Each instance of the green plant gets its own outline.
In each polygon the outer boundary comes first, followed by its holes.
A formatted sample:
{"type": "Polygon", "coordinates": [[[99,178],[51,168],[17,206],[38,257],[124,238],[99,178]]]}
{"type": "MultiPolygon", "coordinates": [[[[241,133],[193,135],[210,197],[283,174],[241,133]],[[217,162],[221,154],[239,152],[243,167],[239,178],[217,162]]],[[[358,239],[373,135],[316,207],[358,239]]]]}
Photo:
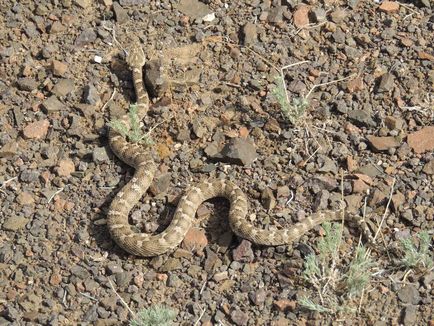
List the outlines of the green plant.
{"type": "Polygon", "coordinates": [[[304,114],[309,104],[307,98],[294,98],[290,102],[286,86],[286,84],[283,75],[276,76],[276,82],[274,87],[272,93],[278,102],[280,106],[282,112],[292,125],[296,125],[300,119],[304,114]]]}
{"type": "Polygon", "coordinates": [[[412,238],[401,239],[400,244],[402,249],[404,253],[404,256],[401,260],[401,264],[407,268],[423,268],[430,269],[433,265],[433,258],[430,253],[429,249],[431,240],[431,238],[427,231],[422,231],[418,234],[419,242],[418,248],[414,243],[412,238]]]}
{"type": "Polygon", "coordinates": [[[151,145],[153,142],[148,133],[143,133],[140,127],[140,122],[138,116],[137,109],[137,105],[132,104],[129,108],[128,116],[129,118],[130,126],[126,125],[124,121],[117,119],[112,120],[108,125],[115,130],[125,137],[127,137],[131,142],[140,143],[147,145],[151,145]]]}
{"type": "Polygon", "coordinates": [[[167,326],[172,325],[173,320],[176,316],[176,311],[166,307],[158,305],[139,311],[135,316],[134,320],[130,321],[130,326],[155,326],[157,325],[162,326],[167,326]]]}
{"type": "Polygon", "coordinates": [[[370,270],[374,265],[365,247],[360,245],[356,248],[354,257],[348,266],[338,266],[339,260],[339,251],[342,235],[342,225],[337,223],[324,223],[323,226],[325,236],[318,241],[318,255],[313,254],[309,255],[305,258],[304,270],[302,275],[305,280],[314,286],[319,296],[320,304],[306,297],[300,298],[299,302],[301,306],[307,309],[324,313],[334,313],[340,311],[351,311],[352,309],[347,305],[352,297],[361,294],[364,289],[368,284],[370,279],[370,270]]]}

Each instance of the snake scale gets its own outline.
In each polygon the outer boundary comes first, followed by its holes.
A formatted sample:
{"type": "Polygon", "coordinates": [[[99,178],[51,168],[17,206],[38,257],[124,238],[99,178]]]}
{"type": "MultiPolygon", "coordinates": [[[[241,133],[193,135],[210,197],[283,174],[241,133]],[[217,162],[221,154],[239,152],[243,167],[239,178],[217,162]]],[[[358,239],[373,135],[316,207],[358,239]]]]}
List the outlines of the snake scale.
{"type": "MultiPolygon", "coordinates": [[[[110,147],[117,157],[135,169],[134,176],[117,194],[111,203],[108,214],[107,223],[111,236],[118,245],[126,251],[134,255],[146,257],[156,256],[173,249],[181,243],[192,225],[197,209],[204,201],[216,197],[225,197],[230,201],[229,222],[231,228],[235,234],[256,244],[273,246],[289,244],[317,225],[327,220],[341,220],[341,212],[323,211],[312,214],[289,229],[277,230],[266,230],[258,228],[249,223],[246,218],[248,211],[247,198],[240,188],[231,181],[220,179],[209,179],[189,188],[180,200],[170,224],[165,230],[158,234],[152,235],[135,231],[128,221],[129,213],[151,185],[157,166],[149,150],[140,144],[129,142],[121,133],[110,127],[108,135],[110,147]]],[[[146,58],[139,42],[134,42],[128,52],[126,60],[132,72],[137,101],[138,116],[141,121],[147,113],[149,104],[149,98],[143,86],[143,77],[142,68],[145,64],[146,58]]],[[[130,129],[129,115],[125,114],[120,120],[130,129]]]]}

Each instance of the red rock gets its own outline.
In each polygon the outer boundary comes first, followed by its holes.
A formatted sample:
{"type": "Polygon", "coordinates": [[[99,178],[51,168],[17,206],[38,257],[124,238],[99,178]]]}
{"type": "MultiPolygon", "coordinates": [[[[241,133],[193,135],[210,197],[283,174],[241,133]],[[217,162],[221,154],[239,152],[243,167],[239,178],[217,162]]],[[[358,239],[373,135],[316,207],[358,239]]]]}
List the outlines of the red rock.
{"type": "Polygon", "coordinates": [[[48,120],[43,120],[35,122],[34,122],[27,125],[23,130],[23,134],[25,138],[30,139],[39,139],[44,138],[47,134],[50,124],[48,120]]]}
{"type": "Polygon", "coordinates": [[[49,281],[51,285],[56,286],[60,284],[62,280],[62,279],[61,275],[57,273],[53,273],[52,275],[51,273],[50,279],[49,281]]]}
{"type": "Polygon", "coordinates": [[[71,173],[75,171],[75,166],[73,161],[69,159],[62,159],[64,160],[60,160],[58,165],[57,172],[58,175],[67,177],[71,175],[71,173]]]}
{"type": "Polygon", "coordinates": [[[427,126],[416,132],[409,134],[407,138],[408,145],[418,154],[434,150],[434,126],[427,126]]]}
{"type": "Polygon", "coordinates": [[[382,11],[388,13],[394,13],[399,11],[399,4],[398,2],[390,1],[383,1],[379,8],[382,11]]]}
{"type": "Polygon", "coordinates": [[[309,11],[310,10],[308,6],[304,5],[302,5],[298,7],[294,13],[293,16],[294,25],[299,28],[301,28],[309,24],[309,19],[308,15],[309,11]]]}
{"type": "Polygon", "coordinates": [[[239,136],[243,138],[247,138],[249,134],[249,130],[245,127],[241,127],[239,130],[239,136]]]}
{"type": "Polygon", "coordinates": [[[366,192],[369,188],[369,187],[365,182],[360,179],[355,179],[357,180],[353,180],[353,193],[366,193],[366,192]]]}
{"type": "Polygon", "coordinates": [[[284,299],[280,299],[282,300],[278,300],[274,301],[274,304],[281,312],[294,311],[296,306],[296,301],[284,299]]]}
{"type": "Polygon", "coordinates": [[[400,146],[400,142],[397,138],[389,136],[389,137],[368,136],[367,138],[372,148],[377,151],[385,151],[391,148],[395,148],[400,146]]]}
{"type": "Polygon", "coordinates": [[[53,59],[51,68],[54,75],[57,76],[63,76],[66,72],[68,68],[68,65],[62,62],[55,60],[54,61],[53,59]]]}
{"type": "Polygon", "coordinates": [[[208,240],[203,229],[195,228],[197,227],[194,227],[190,228],[185,237],[182,243],[182,247],[187,250],[196,252],[200,252],[205,248],[208,243],[208,240]]]}
{"type": "Polygon", "coordinates": [[[425,60],[434,61],[434,55],[432,55],[426,52],[420,51],[418,54],[419,58],[423,60],[425,60]]]}
{"type": "Polygon", "coordinates": [[[349,171],[349,172],[353,172],[354,171],[358,168],[358,164],[356,160],[353,160],[355,159],[351,156],[348,156],[347,159],[347,167],[349,171]]]}

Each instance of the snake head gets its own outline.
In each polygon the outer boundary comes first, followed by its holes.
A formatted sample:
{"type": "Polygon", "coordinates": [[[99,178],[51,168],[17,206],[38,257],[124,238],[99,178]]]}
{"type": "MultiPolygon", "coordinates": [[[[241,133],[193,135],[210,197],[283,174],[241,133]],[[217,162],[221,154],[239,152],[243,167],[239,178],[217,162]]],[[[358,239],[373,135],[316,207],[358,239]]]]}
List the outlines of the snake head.
{"type": "Polygon", "coordinates": [[[145,64],[146,60],[146,58],[141,46],[139,42],[134,42],[132,46],[128,49],[128,53],[126,59],[127,64],[129,65],[131,69],[136,68],[140,68],[145,64]]]}

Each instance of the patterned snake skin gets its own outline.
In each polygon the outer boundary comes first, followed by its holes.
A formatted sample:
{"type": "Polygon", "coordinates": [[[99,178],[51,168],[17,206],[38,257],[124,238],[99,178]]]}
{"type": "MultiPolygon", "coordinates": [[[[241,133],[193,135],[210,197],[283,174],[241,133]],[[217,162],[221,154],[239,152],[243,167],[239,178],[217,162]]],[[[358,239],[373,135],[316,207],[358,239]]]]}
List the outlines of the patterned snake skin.
{"type": "MultiPolygon", "coordinates": [[[[128,215],[133,208],[150,186],[157,168],[149,150],[139,144],[130,142],[122,135],[111,127],[109,133],[109,141],[111,148],[117,157],[129,165],[135,168],[135,173],[132,179],[121,189],[112,202],[109,209],[107,223],[111,236],[120,247],[134,255],[148,257],[159,255],[173,249],[181,243],[192,224],[198,207],[205,201],[214,197],[225,197],[230,201],[229,222],[231,228],[235,234],[256,244],[273,246],[289,244],[317,225],[325,221],[342,219],[341,212],[325,211],[315,213],[288,229],[280,230],[265,230],[257,228],[247,221],[248,206],[246,197],[240,188],[230,181],[218,179],[211,179],[189,188],[179,202],[172,221],[168,227],[161,233],[154,235],[136,232],[128,222],[128,215]]],[[[139,43],[134,43],[130,49],[127,58],[127,63],[132,71],[137,100],[138,115],[140,120],[147,114],[149,97],[143,87],[143,81],[142,68],[145,63],[145,56],[139,43]]],[[[126,113],[120,120],[129,128],[129,117],[126,113]]],[[[366,228],[359,222],[365,232],[366,228]]]]}

